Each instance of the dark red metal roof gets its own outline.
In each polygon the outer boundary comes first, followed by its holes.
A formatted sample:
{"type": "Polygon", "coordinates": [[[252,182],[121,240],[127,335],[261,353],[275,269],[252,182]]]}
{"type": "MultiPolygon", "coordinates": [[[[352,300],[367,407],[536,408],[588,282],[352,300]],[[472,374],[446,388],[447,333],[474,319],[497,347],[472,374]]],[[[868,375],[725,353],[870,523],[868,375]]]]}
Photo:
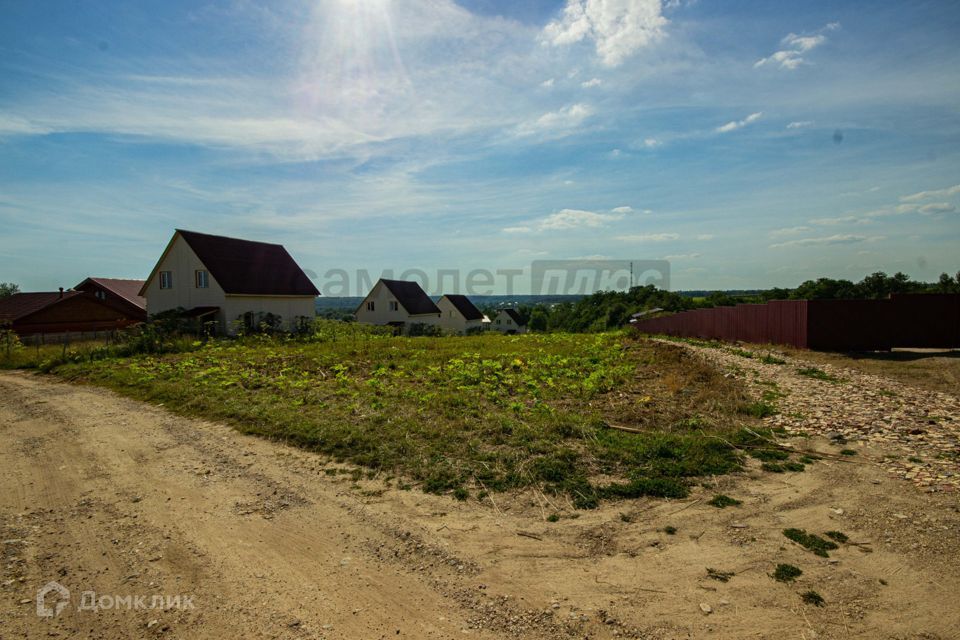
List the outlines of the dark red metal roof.
{"type": "Polygon", "coordinates": [[[146,299],[138,293],[146,282],[143,280],[108,278],[89,277],[74,287],[77,290],[82,290],[86,288],[85,284],[90,283],[96,287],[110,291],[130,303],[144,310],[146,309],[146,299]]]}
{"type": "Polygon", "coordinates": [[[400,305],[411,315],[434,314],[440,314],[440,310],[432,300],[423,290],[419,284],[415,282],[397,280],[381,279],[381,281],[396,298],[400,305]]]}
{"type": "Polygon", "coordinates": [[[447,298],[466,320],[482,320],[483,315],[477,307],[465,295],[459,294],[445,294],[444,297],[447,298]]]}
{"type": "Polygon", "coordinates": [[[83,294],[81,292],[71,291],[41,292],[19,293],[0,299],[0,322],[12,322],[42,309],[63,299],[83,294]]]}
{"type": "Polygon", "coordinates": [[[227,294],[266,295],[320,295],[318,290],[282,245],[218,236],[183,230],[177,230],[227,294]]]}

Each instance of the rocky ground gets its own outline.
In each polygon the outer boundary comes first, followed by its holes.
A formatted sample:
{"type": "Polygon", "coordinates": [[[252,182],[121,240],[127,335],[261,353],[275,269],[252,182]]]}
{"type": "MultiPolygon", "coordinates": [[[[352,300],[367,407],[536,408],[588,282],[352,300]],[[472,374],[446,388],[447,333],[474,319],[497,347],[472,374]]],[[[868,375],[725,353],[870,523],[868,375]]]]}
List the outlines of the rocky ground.
{"type": "Polygon", "coordinates": [[[868,444],[882,447],[884,454],[871,460],[892,474],[905,479],[928,492],[960,490],[960,395],[922,389],[890,379],[831,364],[814,364],[779,351],[756,348],[705,347],[687,344],[687,347],[746,382],[757,397],[767,396],[780,412],[764,419],[771,427],[784,427],[789,433],[823,436],[839,444],[849,443],[849,450],[859,452],[859,446],[868,444]],[[784,363],[763,362],[763,355],[770,355],[784,363]],[[827,374],[819,377],[811,369],[827,374]]]}
{"type": "Polygon", "coordinates": [[[960,502],[953,486],[955,467],[941,463],[954,445],[958,413],[951,397],[928,396],[839,369],[824,370],[845,382],[828,382],[795,375],[799,362],[767,366],[725,351],[692,348],[748,381],[758,394],[776,389],[781,416],[768,419],[798,433],[784,442],[821,455],[801,473],[766,474],[753,459],[745,472],[706,481],[685,500],[632,499],[577,513],[537,491],[464,501],[402,489],[302,450],[239,434],[224,425],[175,417],[162,408],[131,401],[101,389],[63,384],[50,377],[23,373],[0,373],[0,638],[465,638],[956,638],[960,623],[955,594],[960,590],[960,502]],[[785,528],[844,532],[849,540],[822,558],[783,537],[785,528]],[[58,616],[38,617],[36,591],[52,580],[71,590],[68,599],[53,593],[46,604],[68,603],[58,616]],[[138,595],[149,606],[155,597],[190,597],[190,606],[136,607],[138,595]],[[770,576],[781,562],[803,570],[795,582],[778,582],[770,576]],[[96,611],[82,608],[85,591],[112,598],[96,611]],[[721,510],[708,503],[719,492],[742,502],[721,510]],[[922,486],[919,470],[905,483],[911,464],[938,480],[922,486]],[[807,603],[800,596],[811,590],[823,596],[823,607],[807,603]]]}

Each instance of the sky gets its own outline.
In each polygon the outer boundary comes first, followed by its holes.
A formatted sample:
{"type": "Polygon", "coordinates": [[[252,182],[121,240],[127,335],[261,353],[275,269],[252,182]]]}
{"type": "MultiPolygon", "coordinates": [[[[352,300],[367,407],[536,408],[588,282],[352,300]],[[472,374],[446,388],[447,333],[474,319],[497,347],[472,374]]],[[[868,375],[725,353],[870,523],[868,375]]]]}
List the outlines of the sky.
{"type": "MultiPolygon", "coordinates": [[[[146,278],[176,228],[282,243],[328,295],[333,271],[372,273],[526,269],[535,261],[575,259],[669,260],[672,289],[730,289],[789,286],[820,276],[858,279],[879,269],[928,280],[960,270],[960,6],[955,2],[752,2],[733,0],[356,0],[222,1],[0,0],[0,279],[34,291],[73,286],[88,276],[146,278]]],[[[499,277],[490,293],[505,293],[499,277]]]]}

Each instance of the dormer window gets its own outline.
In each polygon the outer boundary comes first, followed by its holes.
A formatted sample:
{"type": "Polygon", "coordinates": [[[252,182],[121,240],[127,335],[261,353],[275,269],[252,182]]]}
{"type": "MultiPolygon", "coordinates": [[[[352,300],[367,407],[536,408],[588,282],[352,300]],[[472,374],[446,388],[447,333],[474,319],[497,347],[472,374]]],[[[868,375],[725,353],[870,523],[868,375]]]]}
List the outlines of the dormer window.
{"type": "Polygon", "coordinates": [[[196,270],[195,273],[195,284],[196,288],[208,288],[208,272],[205,270],[196,270]]]}
{"type": "Polygon", "coordinates": [[[159,277],[160,289],[172,289],[172,271],[160,271],[159,277]]]}

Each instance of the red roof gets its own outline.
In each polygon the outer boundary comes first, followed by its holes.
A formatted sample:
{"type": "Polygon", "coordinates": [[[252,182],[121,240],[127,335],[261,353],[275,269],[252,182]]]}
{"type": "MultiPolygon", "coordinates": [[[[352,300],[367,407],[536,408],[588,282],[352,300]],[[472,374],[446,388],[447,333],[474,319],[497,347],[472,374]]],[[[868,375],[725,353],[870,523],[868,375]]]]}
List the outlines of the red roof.
{"type": "Polygon", "coordinates": [[[82,294],[82,292],[74,291],[66,291],[62,293],[58,292],[42,292],[20,293],[0,299],[0,322],[13,322],[57,302],[62,298],[67,298],[82,294]]]}
{"type": "Polygon", "coordinates": [[[142,309],[146,310],[146,299],[138,294],[146,281],[142,280],[89,277],[85,280],[76,286],[75,289],[81,289],[85,283],[90,282],[112,292],[121,298],[142,309]]]}

